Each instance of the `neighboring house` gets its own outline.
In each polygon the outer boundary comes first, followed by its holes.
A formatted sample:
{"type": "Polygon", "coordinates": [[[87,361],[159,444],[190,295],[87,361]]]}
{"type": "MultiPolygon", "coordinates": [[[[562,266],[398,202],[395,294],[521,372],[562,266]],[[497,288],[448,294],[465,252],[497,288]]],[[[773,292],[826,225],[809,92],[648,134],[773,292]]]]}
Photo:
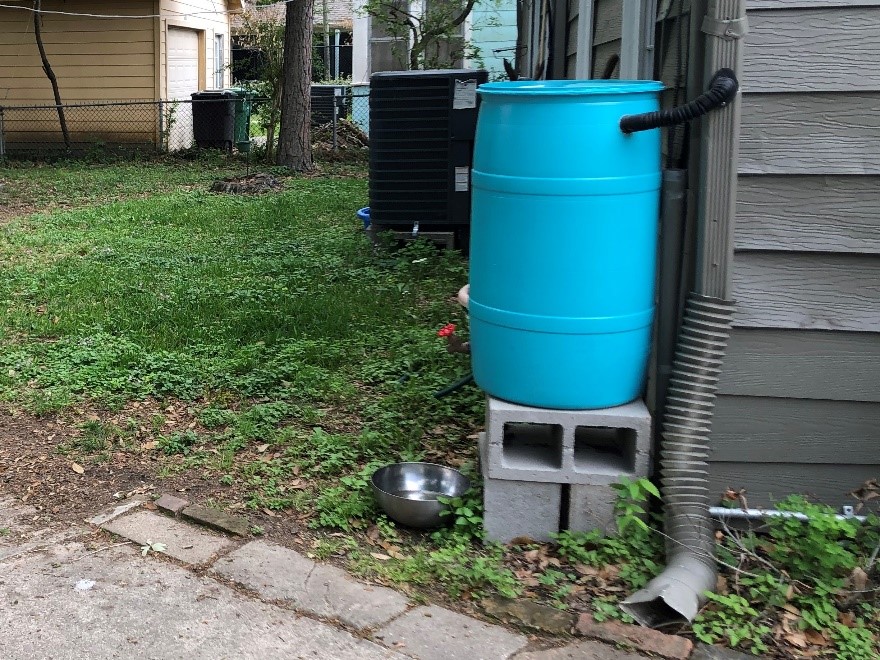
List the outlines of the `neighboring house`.
{"type": "MultiPolygon", "coordinates": [[[[503,57],[514,61],[517,41],[517,0],[478,0],[463,26],[461,32],[465,40],[478,49],[477,55],[454,64],[468,68],[484,68],[488,70],[492,79],[504,77],[503,57]]],[[[408,68],[406,59],[407,41],[387,34],[363,10],[364,0],[354,0],[354,31],[353,80],[355,84],[368,83],[371,74],[382,71],[404,70],[408,68]]],[[[411,3],[411,11],[417,13],[422,3],[411,3]]]]}
{"type": "MultiPolygon", "coordinates": [[[[352,45],[353,15],[352,0],[327,0],[327,23],[330,44],[329,61],[325,62],[326,68],[326,78],[343,79],[352,77],[352,45]]],[[[234,75],[243,80],[256,79],[254,63],[259,61],[259,54],[247,48],[242,40],[243,28],[241,17],[234,17],[233,22],[233,67],[234,75]]],[[[246,11],[253,12],[260,20],[270,21],[284,26],[287,5],[283,1],[265,5],[256,5],[251,2],[245,2],[246,11]]],[[[324,36],[324,4],[322,0],[315,0],[313,18],[316,45],[322,44],[324,36]]],[[[319,57],[325,58],[324,48],[318,47],[319,57]]]]}
{"type": "MultiPolygon", "coordinates": [[[[744,489],[750,506],[766,505],[790,493],[810,494],[835,507],[855,503],[849,492],[880,475],[880,191],[880,2],[845,2],[838,0],[750,0],[742,82],[743,94],[733,261],[730,267],[737,312],[722,375],[711,437],[710,491],[719,498],[726,489],[744,489]]],[[[550,78],[597,78],[615,55],[621,57],[612,77],[653,77],[655,49],[657,74],[670,89],[664,98],[668,106],[678,85],[682,100],[703,88],[702,31],[707,2],[635,2],[576,0],[554,21],[549,40],[531,39],[521,65],[531,72],[544,68],[550,78]],[[662,13],[654,33],[655,15],[625,15],[635,7],[657,7],[662,13]],[[680,22],[675,15],[678,7],[685,8],[680,22]]],[[[700,127],[694,126],[688,149],[682,130],[672,149],[675,165],[689,168],[692,202],[703,193],[698,183],[700,127]]]]}
{"type": "Polygon", "coordinates": [[[514,63],[516,59],[517,29],[517,0],[478,0],[468,20],[465,37],[478,51],[477,57],[465,60],[466,68],[482,68],[488,71],[491,79],[506,78],[503,60],[514,63]]]}
{"type": "MultiPolygon", "coordinates": [[[[192,92],[229,85],[228,63],[230,59],[230,14],[241,9],[240,0],[128,0],[119,3],[102,0],[44,0],[41,31],[47,55],[58,81],[61,97],[64,104],[105,102],[189,99],[192,92]],[[93,15],[123,16],[116,18],[98,18],[93,15]]],[[[0,7],[0,105],[9,107],[54,104],[53,92],[42,68],[34,34],[33,13],[24,9],[0,7]]],[[[70,113],[69,124],[73,142],[133,142],[156,143],[159,127],[155,114],[122,107],[107,107],[97,119],[82,112],[70,113]]],[[[9,112],[6,119],[6,141],[14,143],[16,130],[28,130],[30,140],[38,141],[41,133],[48,139],[60,139],[58,124],[48,113],[25,124],[14,119],[21,114],[9,112]]],[[[176,122],[192,122],[187,107],[177,111],[176,122]]]]}

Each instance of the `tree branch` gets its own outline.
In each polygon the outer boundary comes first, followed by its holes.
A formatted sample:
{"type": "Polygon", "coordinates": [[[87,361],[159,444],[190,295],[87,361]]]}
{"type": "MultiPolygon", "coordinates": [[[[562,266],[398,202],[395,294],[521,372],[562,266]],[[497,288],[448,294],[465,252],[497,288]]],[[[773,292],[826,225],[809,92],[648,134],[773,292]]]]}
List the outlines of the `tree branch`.
{"type": "Polygon", "coordinates": [[[444,33],[463,24],[473,9],[476,3],[476,0],[468,0],[465,6],[457,17],[448,23],[441,23],[441,25],[432,30],[427,30],[425,33],[425,37],[435,38],[440,36],[444,33]]]}
{"type": "Polygon", "coordinates": [[[41,28],[41,0],[34,0],[34,22],[35,38],[41,59],[43,69],[52,87],[57,112],[61,128],[66,149],[69,150],[71,145],[70,138],[57,80],[49,62],[47,56],[42,39],[41,28]]]}

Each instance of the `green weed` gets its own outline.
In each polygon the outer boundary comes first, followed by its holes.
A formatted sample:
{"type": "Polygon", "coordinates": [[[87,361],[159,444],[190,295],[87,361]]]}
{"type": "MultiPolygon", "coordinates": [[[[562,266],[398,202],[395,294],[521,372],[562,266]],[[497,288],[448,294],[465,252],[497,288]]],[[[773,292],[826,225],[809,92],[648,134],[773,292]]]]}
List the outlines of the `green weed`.
{"type": "Polygon", "coordinates": [[[740,566],[747,573],[728,580],[728,593],[710,594],[710,604],[692,625],[698,638],[709,643],[725,640],[729,645],[758,654],[767,652],[771,630],[767,624],[773,612],[783,608],[791,618],[786,635],[798,640],[808,631],[832,641],[834,657],[863,660],[876,657],[878,650],[876,634],[880,633],[880,613],[875,592],[870,590],[853,593],[853,581],[861,574],[866,581],[869,557],[880,542],[880,519],[872,514],[861,524],[854,520],[838,518],[835,511],[828,506],[811,503],[798,495],[779,501],[777,508],[807,514],[807,521],[791,517],[772,517],[767,520],[767,535],[730,530],[717,549],[718,557],[729,566],[740,566]]]}

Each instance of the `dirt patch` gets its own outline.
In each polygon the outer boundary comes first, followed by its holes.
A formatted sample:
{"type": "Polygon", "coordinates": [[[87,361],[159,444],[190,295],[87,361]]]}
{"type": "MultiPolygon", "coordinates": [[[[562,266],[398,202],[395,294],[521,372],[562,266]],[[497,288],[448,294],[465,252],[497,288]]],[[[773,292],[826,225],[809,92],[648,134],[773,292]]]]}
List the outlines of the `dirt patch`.
{"type": "MultiPolygon", "coordinates": [[[[78,522],[101,506],[133,494],[151,494],[158,489],[196,491],[200,484],[187,477],[159,479],[157,473],[161,465],[155,452],[108,444],[107,449],[92,461],[80,463],[65,450],[83,439],[81,427],[86,421],[99,419],[95,411],[79,410],[64,414],[35,417],[19,410],[7,408],[0,413],[0,492],[34,508],[42,517],[60,522],[78,522]]],[[[150,418],[159,409],[157,402],[136,402],[117,414],[108,416],[110,421],[115,417],[135,420],[138,425],[126,442],[137,443],[140,437],[146,435],[150,418]]],[[[180,419],[172,417],[167,427],[171,428],[180,419]]]]}
{"type": "Polygon", "coordinates": [[[256,173],[250,175],[230,177],[214,181],[210,187],[210,192],[219,192],[235,194],[258,194],[281,190],[283,186],[280,181],[271,175],[266,173],[256,173]]]}

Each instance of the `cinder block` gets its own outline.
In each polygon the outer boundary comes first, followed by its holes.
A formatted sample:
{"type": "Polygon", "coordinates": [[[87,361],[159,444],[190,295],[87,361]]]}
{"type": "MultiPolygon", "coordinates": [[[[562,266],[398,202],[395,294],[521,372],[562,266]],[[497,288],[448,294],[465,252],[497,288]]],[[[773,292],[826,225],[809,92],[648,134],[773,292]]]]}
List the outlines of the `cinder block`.
{"type": "Polygon", "coordinates": [[[650,474],[652,416],[641,400],[613,408],[593,410],[562,410],[528,407],[488,397],[486,419],[487,445],[483,459],[487,476],[491,478],[562,484],[607,485],[619,481],[621,477],[637,478],[650,474]]]}
{"type": "Polygon", "coordinates": [[[562,486],[558,484],[506,480],[489,478],[484,472],[484,500],[483,523],[488,540],[506,543],[517,537],[526,537],[539,541],[550,541],[550,535],[559,531],[562,486]]]}
{"type": "Polygon", "coordinates": [[[617,532],[616,517],[614,508],[617,492],[610,486],[570,485],[569,493],[568,528],[573,531],[591,531],[598,528],[610,534],[617,532]]]}

